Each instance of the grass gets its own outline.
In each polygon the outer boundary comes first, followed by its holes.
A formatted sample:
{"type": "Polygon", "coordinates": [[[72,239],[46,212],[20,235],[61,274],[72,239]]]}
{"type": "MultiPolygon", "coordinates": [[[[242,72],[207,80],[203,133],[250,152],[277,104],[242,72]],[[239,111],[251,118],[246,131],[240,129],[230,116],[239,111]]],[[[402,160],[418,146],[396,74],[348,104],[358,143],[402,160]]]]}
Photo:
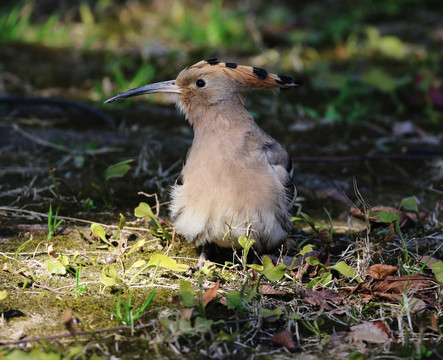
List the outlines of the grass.
{"type": "Polygon", "coordinates": [[[52,204],[50,204],[48,215],[48,229],[47,240],[49,241],[54,235],[57,229],[61,224],[64,220],[62,219],[58,221],[58,215],[59,209],[58,207],[54,215],[52,208],[52,204]]]}
{"type": "MultiPolygon", "coordinates": [[[[91,332],[113,326],[113,318],[131,329],[131,333],[139,334],[139,325],[150,324],[151,330],[143,330],[145,340],[162,352],[171,347],[180,352],[192,343],[199,348],[211,344],[214,349],[230,351],[235,342],[245,343],[248,352],[253,353],[255,347],[268,348],[260,339],[287,328],[305,351],[320,353],[331,350],[335,343],[333,336],[335,329],[341,329],[346,333],[352,325],[378,321],[380,316],[395,337],[391,344],[406,338],[415,351],[410,359],[426,358],[436,347],[427,333],[421,335],[421,312],[413,309],[421,300],[407,285],[400,300],[386,300],[382,302],[363,303],[358,292],[346,300],[342,295],[345,288],[354,287],[363,282],[363,274],[375,260],[373,255],[362,269],[348,264],[343,260],[332,266],[325,264],[316,248],[322,241],[317,237],[310,240],[311,244],[294,257],[293,265],[273,264],[266,256],[261,265],[247,263],[247,253],[254,241],[247,238],[241,239],[244,249],[239,265],[231,262],[202,270],[200,274],[188,275],[186,265],[198,260],[193,256],[191,261],[173,256],[183,252],[184,242],[168,248],[169,254],[159,250],[155,244],[161,244],[165,239],[151,238],[149,228],[158,226],[158,218],[150,210],[149,215],[142,213],[146,227],[128,227],[124,221],[116,227],[120,233],[134,233],[139,239],[135,247],[146,249],[139,253],[132,247],[118,249],[110,245],[104,250],[101,243],[91,238],[92,244],[85,250],[85,239],[79,236],[71,245],[56,237],[51,238],[55,251],[65,254],[64,264],[68,268],[79,262],[74,278],[57,271],[48,279],[46,270],[30,266],[35,260],[42,261],[51,256],[45,253],[37,254],[35,246],[41,240],[32,238],[16,252],[13,247],[1,254],[11,273],[0,286],[10,295],[3,300],[3,308],[17,307],[30,312],[35,305],[42,307],[46,313],[55,305],[74,309],[74,315],[82,319],[82,325],[74,325],[73,333],[89,327],[91,332]],[[33,302],[17,303],[14,298],[24,296],[28,290],[11,286],[21,275],[38,286],[33,302]],[[322,305],[314,298],[326,290],[336,294],[337,299],[321,298],[322,305]],[[107,265],[99,260],[113,254],[119,266],[107,265]],[[102,305],[92,308],[91,301],[100,297],[102,305]],[[47,298],[52,292],[58,295],[49,302],[47,298]],[[17,261],[9,261],[9,254],[15,254],[17,261]],[[140,305],[133,305],[133,299],[142,299],[140,305]],[[295,259],[304,259],[300,265],[295,265],[295,259]],[[150,323],[154,319],[159,319],[155,326],[150,323]],[[258,337],[247,340],[254,332],[258,337]],[[21,267],[22,275],[16,271],[21,267]],[[153,247],[146,247],[149,242],[153,247]],[[127,300],[122,296],[127,293],[127,300]]],[[[375,235],[368,231],[368,249],[362,249],[358,240],[345,257],[337,253],[337,259],[361,258],[364,253],[374,254],[375,235]]],[[[63,323],[55,321],[44,332],[37,326],[30,336],[63,332],[63,323]]],[[[86,356],[106,356],[115,352],[82,349],[79,351],[86,356]]],[[[138,338],[122,332],[123,341],[134,342],[138,338]]],[[[92,337],[89,341],[105,344],[107,339],[92,337]]],[[[68,356],[63,347],[55,347],[54,351],[68,356]]],[[[6,359],[16,353],[3,350],[6,359]]],[[[401,245],[395,256],[403,258],[401,245]]],[[[334,236],[334,222],[327,226],[334,236]]],[[[354,346],[351,342],[346,351],[351,354],[354,346]]],[[[429,315],[442,310],[437,305],[429,315]]],[[[366,351],[381,351],[367,345],[366,351]]],[[[437,318],[437,328],[441,330],[443,326],[437,318]]],[[[423,274],[431,274],[427,268],[422,268],[423,274]]],[[[388,347],[382,352],[387,355],[391,353],[388,347]]],[[[12,324],[18,320],[7,320],[12,324]]],[[[405,241],[412,241],[405,235],[405,241]]],[[[395,242],[400,244],[399,236],[395,242]]],[[[409,257],[417,255],[410,252],[409,257]]],[[[172,231],[164,227],[163,231],[172,231]]]]}
{"type": "Polygon", "coordinates": [[[153,299],[155,295],[155,290],[150,293],[150,294],[140,307],[136,308],[131,305],[132,294],[130,290],[128,293],[128,300],[126,301],[122,299],[122,294],[118,293],[117,298],[116,309],[114,313],[110,313],[110,315],[114,316],[121,322],[126,325],[133,327],[135,323],[139,321],[147,307],[149,306],[153,299]]]}
{"type": "MultiPolygon", "coordinates": [[[[269,7],[256,4],[255,12],[241,5],[231,6],[220,0],[212,0],[197,8],[186,2],[169,2],[162,7],[136,2],[120,6],[113,2],[100,2],[94,5],[83,3],[77,8],[78,18],[74,21],[55,9],[53,13],[36,15],[36,5],[32,2],[24,2],[25,6],[18,5],[0,13],[2,32],[0,39],[4,44],[20,42],[39,44],[46,46],[75,48],[86,52],[100,50],[105,52],[105,60],[102,69],[103,76],[93,80],[93,98],[101,102],[116,92],[144,85],[157,80],[155,75],[160,69],[154,64],[161,63],[163,68],[183,57],[183,53],[195,53],[195,60],[217,54],[231,57],[230,53],[263,54],[249,59],[256,66],[277,66],[283,71],[308,73],[317,94],[323,94],[322,106],[314,110],[310,104],[303,104],[307,112],[318,118],[333,121],[372,121],[374,115],[387,109],[403,117],[411,113],[403,94],[418,84],[415,76],[425,76],[422,85],[423,96],[419,95],[426,115],[425,123],[440,124],[442,116],[437,111],[429,89],[434,86],[433,80],[442,71],[436,51],[406,42],[400,35],[383,34],[371,21],[373,17],[382,16],[392,17],[409,14],[411,7],[400,4],[389,7],[362,2],[357,9],[343,11],[341,2],[333,10],[335,16],[325,16],[314,3],[307,7],[307,16],[298,21],[303,24],[318,20],[323,26],[309,29],[292,26],[291,10],[285,3],[269,7]],[[266,46],[263,37],[268,32],[281,41],[276,48],[266,46]],[[127,49],[142,49],[134,56],[128,56],[127,49]],[[120,16],[126,19],[114,25],[114,19],[120,16]],[[279,33],[278,29],[286,27],[290,30],[279,33]],[[370,101],[377,96],[380,101],[370,101]],[[161,54],[156,58],[155,51],[161,54]]],[[[182,68],[193,60],[179,61],[182,68]]],[[[167,79],[176,75],[165,69],[167,79]]]]}

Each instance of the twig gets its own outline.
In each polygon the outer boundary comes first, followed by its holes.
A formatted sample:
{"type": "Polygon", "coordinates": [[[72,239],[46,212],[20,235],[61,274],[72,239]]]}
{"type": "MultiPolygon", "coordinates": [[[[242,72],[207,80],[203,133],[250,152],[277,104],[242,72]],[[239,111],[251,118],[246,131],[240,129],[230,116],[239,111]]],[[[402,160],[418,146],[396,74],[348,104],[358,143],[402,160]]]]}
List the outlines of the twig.
{"type": "Polygon", "coordinates": [[[64,293],[57,290],[51,288],[47,286],[38,284],[38,283],[33,282],[32,285],[32,287],[35,287],[50,291],[58,295],[64,295],[64,293]]]}
{"type": "Polygon", "coordinates": [[[123,150],[122,148],[118,148],[106,147],[94,150],[77,151],[69,148],[62,145],[57,144],[41,139],[33,135],[22,129],[16,124],[12,124],[12,128],[23,136],[43,146],[53,148],[59,151],[65,152],[69,154],[82,154],[82,153],[90,155],[94,155],[113,152],[118,152],[123,150]]]}
{"type": "Polygon", "coordinates": [[[29,133],[22,129],[16,124],[12,124],[12,128],[19,133],[25,137],[43,146],[45,146],[53,148],[57,150],[69,153],[70,153],[74,152],[72,150],[62,145],[52,143],[45,140],[43,140],[29,133]]]}

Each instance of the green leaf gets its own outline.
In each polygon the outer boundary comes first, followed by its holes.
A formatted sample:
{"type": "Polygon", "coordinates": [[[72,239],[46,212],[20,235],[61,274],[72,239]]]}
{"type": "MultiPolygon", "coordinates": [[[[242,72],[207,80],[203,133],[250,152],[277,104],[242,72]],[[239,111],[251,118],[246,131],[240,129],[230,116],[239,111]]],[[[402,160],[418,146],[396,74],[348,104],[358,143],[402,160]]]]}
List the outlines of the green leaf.
{"type": "Polygon", "coordinates": [[[101,239],[105,242],[108,243],[108,241],[106,237],[106,233],[103,227],[100,225],[96,223],[92,223],[94,224],[91,224],[91,230],[93,234],[101,239]]]}
{"type": "Polygon", "coordinates": [[[66,268],[69,264],[69,257],[64,255],[62,255],[58,257],[58,259],[62,265],[64,265],[66,268]]]}
{"type": "Polygon", "coordinates": [[[263,272],[263,266],[262,266],[258,264],[248,264],[247,266],[252,269],[253,269],[258,272],[261,273],[263,272]]]}
{"type": "Polygon", "coordinates": [[[431,269],[435,276],[438,282],[440,282],[442,285],[443,283],[443,262],[441,261],[437,261],[431,265],[431,269]]]}
{"type": "Polygon", "coordinates": [[[132,163],[133,159],[129,159],[112,165],[107,168],[104,172],[104,177],[105,181],[107,181],[112,178],[119,178],[124,176],[131,168],[131,166],[127,164],[132,163]]]}
{"type": "Polygon", "coordinates": [[[339,262],[333,266],[329,267],[329,269],[333,269],[337,271],[344,276],[350,278],[355,279],[358,283],[362,282],[362,280],[358,275],[356,271],[347,265],[344,261],[339,262]]]}
{"type": "Polygon", "coordinates": [[[199,332],[204,333],[208,332],[211,328],[214,322],[214,321],[209,319],[205,319],[199,316],[197,317],[196,318],[194,324],[194,330],[199,332]]]}
{"type": "Polygon", "coordinates": [[[383,210],[377,210],[373,212],[375,214],[379,221],[380,221],[384,223],[398,222],[399,221],[399,217],[397,213],[383,210]]]}
{"type": "Polygon", "coordinates": [[[417,203],[415,198],[411,196],[412,197],[409,197],[402,199],[401,203],[401,207],[403,207],[406,211],[410,211],[416,213],[416,215],[419,211],[417,203]]]}
{"type": "Polygon", "coordinates": [[[368,42],[368,47],[378,51],[383,55],[387,57],[392,58],[399,60],[404,58],[406,54],[404,45],[400,38],[393,36],[389,35],[385,36],[381,36],[379,30],[373,27],[369,27],[366,29],[368,42]]]}
{"type": "Polygon", "coordinates": [[[143,202],[139,203],[139,206],[134,209],[134,215],[137,217],[146,218],[148,222],[149,221],[155,217],[154,213],[153,213],[151,208],[147,203],[143,202]]]}
{"type": "Polygon", "coordinates": [[[127,273],[134,268],[138,268],[143,267],[146,263],[146,261],[144,260],[139,260],[137,261],[132,265],[130,267],[126,272],[127,273]]]}
{"type": "Polygon", "coordinates": [[[388,57],[400,60],[400,59],[404,58],[405,54],[405,48],[402,41],[398,37],[392,36],[382,36],[379,43],[378,48],[381,53],[387,57],[388,57]]]}
{"type": "Polygon", "coordinates": [[[188,270],[190,266],[183,264],[179,264],[173,259],[161,254],[153,254],[150,259],[148,263],[148,266],[156,267],[156,266],[170,270],[178,272],[184,272],[188,270]]]}
{"type": "Polygon", "coordinates": [[[306,244],[308,245],[305,245],[302,249],[299,254],[303,256],[303,255],[307,255],[306,254],[311,252],[314,251],[314,245],[310,244],[306,244]]]}
{"type": "Polygon", "coordinates": [[[244,264],[246,264],[248,256],[248,252],[255,242],[255,240],[249,237],[241,236],[238,239],[238,241],[240,245],[243,249],[243,258],[244,264]]]}
{"type": "Polygon", "coordinates": [[[139,240],[126,254],[127,259],[132,253],[133,252],[139,248],[143,247],[145,243],[145,241],[146,240],[143,239],[139,240]]]}
{"type": "Polygon", "coordinates": [[[307,263],[312,266],[323,265],[319,259],[317,257],[313,256],[309,256],[305,258],[306,263],[307,263]]]}
{"type": "Polygon", "coordinates": [[[251,238],[243,236],[240,236],[238,239],[238,241],[240,245],[245,251],[247,253],[251,247],[252,247],[255,242],[255,240],[251,238]]]}
{"type": "Polygon", "coordinates": [[[186,307],[193,307],[198,305],[197,301],[195,299],[193,286],[188,282],[184,280],[180,280],[180,286],[179,297],[182,304],[186,307]]]}
{"type": "Polygon", "coordinates": [[[283,312],[282,308],[276,308],[273,310],[272,310],[264,308],[260,309],[260,315],[265,318],[268,318],[265,320],[270,321],[275,321],[279,319],[282,316],[283,312]]]}
{"type": "Polygon", "coordinates": [[[123,229],[126,224],[126,221],[124,215],[120,213],[120,220],[118,228],[121,230],[123,229]]]}
{"type": "Polygon", "coordinates": [[[233,310],[240,309],[242,305],[242,301],[241,292],[238,290],[233,290],[229,292],[228,292],[226,296],[226,305],[228,309],[233,310]]]}
{"type": "Polygon", "coordinates": [[[101,283],[107,286],[113,286],[122,281],[118,278],[118,273],[114,266],[110,265],[106,266],[105,266],[101,274],[99,279],[101,283]]]}
{"type": "Polygon", "coordinates": [[[51,258],[45,262],[48,271],[52,274],[65,275],[66,273],[66,268],[59,259],[51,258]]]}
{"type": "Polygon", "coordinates": [[[327,272],[323,273],[319,276],[316,277],[309,282],[306,287],[309,289],[311,289],[317,286],[318,285],[327,286],[332,280],[332,275],[330,272],[327,272]]]}
{"type": "Polygon", "coordinates": [[[267,279],[271,281],[275,281],[280,280],[283,276],[286,270],[286,266],[282,264],[280,264],[274,267],[271,260],[267,255],[263,259],[263,269],[262,273],[267,279]]]}
{"type": "Polygon", "coordinates": [[[386,72],[379,68],[371,68],[362,75],[362,80],[366,83],[372,86],[378,90],[385,93],[393,93],[397,87],[397,83],[396,79],[391,76],[386,72]]]}

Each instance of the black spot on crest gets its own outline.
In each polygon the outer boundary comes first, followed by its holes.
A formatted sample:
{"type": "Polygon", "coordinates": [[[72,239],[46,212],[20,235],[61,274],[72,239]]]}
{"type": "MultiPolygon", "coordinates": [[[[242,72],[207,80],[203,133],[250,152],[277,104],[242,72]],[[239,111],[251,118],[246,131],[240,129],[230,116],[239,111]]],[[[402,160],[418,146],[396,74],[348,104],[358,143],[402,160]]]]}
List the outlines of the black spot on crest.
{"type": "Polygon", "coordinates": [[[295,84],[295,82],[293,78],[289,76],[285,75],[278,75],[281,81],[286,84],[295,84]]]}
{"type": "Polygon", "coordinates": [[[266,79],[268,73],[265,69],[254,67],[253,68],[253,72],[258,78],[262,79],[266,79]]]}
{"type": "Polygon", "coordinates": [[[275,79],[275,82],[280,85],[285,85],[285,82],[281,81],[282,80],[275,79]]]}
{"type": "Polygon", "coordinates": [[[232,63],[228,62],[224,64],[226,65],[226,67],[235,69],[235,67],[236,69],[238,65],[236,63],[232,63]]]}
{"type": "Polygon", "coordinates": [[[221,62],[217,59],[219,58],[213,57],[211,58],[209,58],[205,60],[209,65],[216,65],[220,63],[221,62]]]}

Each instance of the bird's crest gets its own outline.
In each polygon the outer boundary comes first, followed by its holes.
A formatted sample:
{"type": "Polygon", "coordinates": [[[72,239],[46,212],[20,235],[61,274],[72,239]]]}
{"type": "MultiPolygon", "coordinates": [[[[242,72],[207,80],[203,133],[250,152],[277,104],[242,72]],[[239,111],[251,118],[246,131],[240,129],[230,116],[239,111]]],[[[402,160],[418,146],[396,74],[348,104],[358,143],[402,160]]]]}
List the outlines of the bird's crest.
{"type": "Polygon", "coordinates": [[[242,89],[255,89],[278,88],[284,90],[292,87],[301,86],[304,82],[296,80],[289,76],[270,73],[266,70],[261,68],[241,65],[231,62],[221,62],[216,58],[208,58],[210,59],[203,60],[191,66],[189,69],[200,69],[205,68],[206,72],[211,69],[215,72],[222,71],[227,75],[234,79],[242,89]]]}

